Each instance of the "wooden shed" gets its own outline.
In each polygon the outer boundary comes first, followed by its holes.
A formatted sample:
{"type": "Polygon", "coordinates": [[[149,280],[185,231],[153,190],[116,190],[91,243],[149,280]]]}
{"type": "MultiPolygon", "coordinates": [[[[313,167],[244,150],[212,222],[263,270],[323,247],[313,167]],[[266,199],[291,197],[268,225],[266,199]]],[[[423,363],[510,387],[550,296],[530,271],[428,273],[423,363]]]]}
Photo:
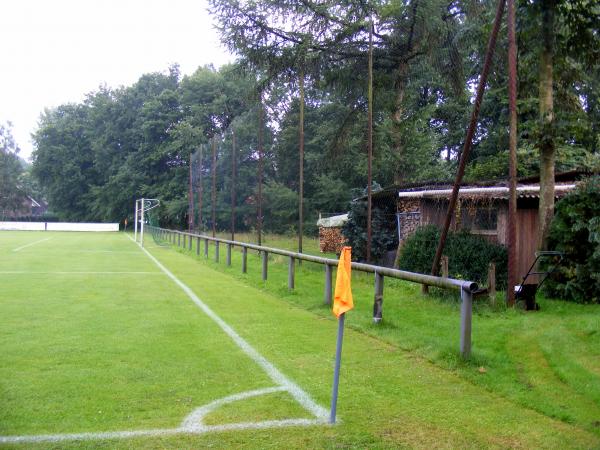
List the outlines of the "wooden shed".
{"type": "MultiPolygon", "coordinates": [[[[467,229],[473,234],[479,235],[489,241],[507,246],[508,240],[508,182],[485,182],[461,186],[457,206],[451,224],[451,230],[467,229]]],[[[452,184],[432,183],[398,186],[385,189],[373,195],[374,203],[380,201],[390,202],[393,194],[397,205],[397,225],[398,237],[400,244],[420,226],[431,224],[443,226],[452,189],[452,184]]],[[[534,260],[539,229],[538,220],[539,190],[539,179],[521,179],[517,188],[517,275],[520,280],[527,272],[534,260]]],[[[555,193],[557,200],[575,188],[580,172],[570,172],[557,175],[555,193]]]]}

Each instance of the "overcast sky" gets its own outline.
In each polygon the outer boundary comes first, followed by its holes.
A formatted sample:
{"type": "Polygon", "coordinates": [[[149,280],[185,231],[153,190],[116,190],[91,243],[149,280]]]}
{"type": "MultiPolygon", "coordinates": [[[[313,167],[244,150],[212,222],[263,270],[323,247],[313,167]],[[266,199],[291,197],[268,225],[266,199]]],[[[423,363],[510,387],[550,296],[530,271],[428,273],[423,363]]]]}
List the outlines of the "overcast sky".
{"type": "Polygon", "coordinates": [[[111,87],[133,84],[142,74],[157,71],[166,72],[170,64],[179,63],[182,74],[192,74],[198,66],[212,63],[217,67],[234,59],[220,44],[205,0],[0,0],[0,40],[2,47],[0,58],[0,122],[12,121],[13,134],[21,150],[21,156],[29,157],[33,148],[30,135],[35,130],[39,116],[45,107],[53,107],[65,103],[82,101],[85,94],[96,89],[104,83],[111,87]]]}

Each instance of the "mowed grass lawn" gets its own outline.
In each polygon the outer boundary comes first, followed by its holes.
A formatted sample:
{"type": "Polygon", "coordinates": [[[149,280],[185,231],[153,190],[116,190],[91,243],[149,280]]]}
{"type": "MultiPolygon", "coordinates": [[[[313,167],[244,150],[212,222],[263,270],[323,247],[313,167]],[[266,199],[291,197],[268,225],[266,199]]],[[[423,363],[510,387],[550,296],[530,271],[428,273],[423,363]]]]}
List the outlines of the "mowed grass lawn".
{"type": "MultiPolygon", "coordinates": [[[[458,342],[458,306],[448,300],[423,299],[415,286],[386,280],[384,324],[377,328],[370,324],[371,297],[370,277],[354,276],[356,310],[349,313],[344,348],[337,425],[244,430],[140,438],[4,445],[17,448],[352,448],[600,448],[598,381],[598,310],[546,301],[537,315],[480,308],[474,319],[473,361],[464,364],[456,357],[458,342]]],[[[124,234],[2,232],[0,236],[0,436],[176,428],[193,409],[232,394],[273,386],[273,381],[124,234]]],[[[237,251],[230,267],[183,250],[159,246],[147,237],[147,249],[259,352],[324,407],[329,406],[337,323],[322,304],[322,268],[305,263],[298,270],[295,292],[287,291],[287,262],[273,258],[267,283],[261,282],[258,258],[250,255],[248,275],[240,274],[237,251]]],[[[311,416],[286,393],[275,393],[225,405],[205,420],[212,425],[311,416]]]]}

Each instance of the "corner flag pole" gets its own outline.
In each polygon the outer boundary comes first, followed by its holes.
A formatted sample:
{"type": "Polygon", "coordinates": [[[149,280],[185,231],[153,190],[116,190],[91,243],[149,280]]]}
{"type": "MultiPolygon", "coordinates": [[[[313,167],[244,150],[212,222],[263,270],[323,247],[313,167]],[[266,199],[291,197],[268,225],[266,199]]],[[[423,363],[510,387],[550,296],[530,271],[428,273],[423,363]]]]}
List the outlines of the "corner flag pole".
{"type": "Polygon", "coordinates": [[[336,416],[340,369],[341,363],[341,357],[343,337],[345,317],[345,313],[342,313],[339,318],[338,323],[338,329],[336,349],[335,364],[333,384],[331,404],[330,414],[330,418],[329,422],[333,425],[336,421],[336,416]]]}
{"type": "Polygon", "coordinates": [[[337,403],[339,382],[344,325],[346,312],[353,308],[353,300],[351,288],[351,247],[343,247],[340,256],[336,277],[336,282],[333,307],[333,312],[338,318],[338,329],[336,349],[336,354],[332,395],[329,423],[334,424],[336,420],[337,403]]]}

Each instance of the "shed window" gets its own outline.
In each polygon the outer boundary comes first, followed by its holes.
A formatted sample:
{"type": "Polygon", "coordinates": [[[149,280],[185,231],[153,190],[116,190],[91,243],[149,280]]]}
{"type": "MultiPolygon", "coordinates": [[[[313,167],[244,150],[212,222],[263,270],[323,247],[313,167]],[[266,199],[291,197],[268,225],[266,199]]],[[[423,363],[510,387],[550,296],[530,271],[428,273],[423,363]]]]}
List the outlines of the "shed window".
{"type": "Polygon", "coordinates": [[[473,210],[463,210],[463,227],[475,231],[481,230],[482,231],[497,231],[497,210],[493,208],[476,208],[473,210]]]}

